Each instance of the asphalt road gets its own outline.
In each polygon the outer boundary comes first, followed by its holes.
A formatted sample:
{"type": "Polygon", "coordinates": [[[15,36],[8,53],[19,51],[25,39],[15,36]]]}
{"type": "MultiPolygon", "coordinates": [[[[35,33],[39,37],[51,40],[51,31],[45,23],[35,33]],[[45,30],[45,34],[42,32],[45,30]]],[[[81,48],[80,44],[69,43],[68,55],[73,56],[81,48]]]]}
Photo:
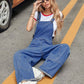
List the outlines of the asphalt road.
{"type": "MultiPolygon", "coordinates": [[[[30,15],[32,11],[33,6],[32,2],[30,5],[27,0],[26,2],[24,2],[14,9],[13,16],[12,18],[10,28],[5,31],[1,33],[0,34],[0,84],[14,71],[13,60],[13,56],[16,51],[22,49],[26,48],[30,43],[32,39],[32,36],[35,30],[35,26],[31,32],[29,32],[26,30],[26,26],[30,15]]],[[[63,66],[60,70],[55,79],[54,84],[84,84],[84,38],[83,40],[84,32],[84,19],[77,34],[72,44],[70,50],[71,48],[71,52],[69,57],[63,66]]],[[[81,7],[84,3],[84,0],[78,0],[78,1],[72,9],[68,15],[65,19],[63,28],[61,34],[62,32],[62,35],[59,43],[60,43],[67,32],[72,23],[81,7]]],[[[58,4],[60,10],[62,11],[66,6],[69,2],[71,0],[56,0],[58,4]]],[[[36,65],[36,67],[40,66],[43,62],[42,60],[41,62],[36,65]]],[[[56,44],[55,42],[54,44],[56,44]]]]}

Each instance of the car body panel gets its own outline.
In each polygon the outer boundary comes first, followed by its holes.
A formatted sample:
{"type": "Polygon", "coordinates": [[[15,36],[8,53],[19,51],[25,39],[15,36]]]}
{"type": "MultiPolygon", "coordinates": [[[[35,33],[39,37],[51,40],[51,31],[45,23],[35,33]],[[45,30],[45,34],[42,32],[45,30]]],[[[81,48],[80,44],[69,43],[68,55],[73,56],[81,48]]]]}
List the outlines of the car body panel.
{"type": "Polygon", "coordinates": [[[24,1],[25,0],[11,0],[13,4],[12,3],[12,8],[16,7],[18,5],[24,1]]]}

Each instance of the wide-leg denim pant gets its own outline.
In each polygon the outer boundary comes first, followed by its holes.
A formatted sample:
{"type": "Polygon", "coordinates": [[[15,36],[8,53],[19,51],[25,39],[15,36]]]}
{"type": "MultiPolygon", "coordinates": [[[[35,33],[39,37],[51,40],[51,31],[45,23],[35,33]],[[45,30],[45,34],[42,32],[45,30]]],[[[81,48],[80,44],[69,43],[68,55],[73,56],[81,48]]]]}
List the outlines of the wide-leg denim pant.
{"type": "Polygon", "coordinates": [[[45,74],[51,78],[54,76],[59,69],[64,63],[70,54],[70,46],[69,48],[68,44],[61,44],[51,45],[53,44],[46,42],[48,41],[42,40],[34,40],[36,39],[32,40],[30,44],[27,48],[20,50],[17,51],[14,55],[13,61],[14,63],[15,72],[17,83],[17,84],[23,80],[35,80],[34,74],[33,73],[32,66],[33,66],[39,62],[41,60],[39,59],[43,59],[45,60],[43,64],[38,68],[45,73],[45,74]]]}

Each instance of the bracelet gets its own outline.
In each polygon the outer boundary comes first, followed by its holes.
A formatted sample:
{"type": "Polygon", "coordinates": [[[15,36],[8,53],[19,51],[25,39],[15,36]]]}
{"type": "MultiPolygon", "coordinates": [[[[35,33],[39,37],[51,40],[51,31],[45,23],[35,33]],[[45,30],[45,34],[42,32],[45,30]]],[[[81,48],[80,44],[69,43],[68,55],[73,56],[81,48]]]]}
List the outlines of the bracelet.
{"type": "Polygon", "coordinates": [[[34,17],[34,14],[31,14],[32,17],[34,17]]]}
{"type": "Polygon", "coordinates": [[[34,14],[30,14],[33,15],[34,17],[34,14]]]}
{"type": "Polygon", "coordinates": [[[34,16],[34,14],[31,14],[31,16],[34,16]]]}
{"type": "Polygon", "coordinates": [[[34,15],[29,16],[32,17],[34,20],[34,15]]]}
{"type": "Polygon", "coordinates": [[[29,16],[33,18],[35,17],[31,16],[29,16]]]}

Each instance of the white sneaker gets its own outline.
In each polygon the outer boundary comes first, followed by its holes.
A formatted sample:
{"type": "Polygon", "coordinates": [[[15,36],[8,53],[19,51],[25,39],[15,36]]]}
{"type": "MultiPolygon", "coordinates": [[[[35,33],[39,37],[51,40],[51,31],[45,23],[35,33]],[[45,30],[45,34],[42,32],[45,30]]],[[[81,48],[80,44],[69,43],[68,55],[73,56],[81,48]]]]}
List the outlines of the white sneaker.
{"type": "Polygon", "coordinates": [[[45,76],[39,69],[38,69],[34,67],[32,67],[33,69],[34,75],[38,82],[39,81],[45,76]]]}
{"type": "Polygon", "coordinates": [[[20,81],[19,84],[37,84],[37,81],[28,81],[21,83],[20,81]]]}
{"type": "Polygon", "coordinates": [[[18,83],[21,84],[21,82],[18,83]]]}

